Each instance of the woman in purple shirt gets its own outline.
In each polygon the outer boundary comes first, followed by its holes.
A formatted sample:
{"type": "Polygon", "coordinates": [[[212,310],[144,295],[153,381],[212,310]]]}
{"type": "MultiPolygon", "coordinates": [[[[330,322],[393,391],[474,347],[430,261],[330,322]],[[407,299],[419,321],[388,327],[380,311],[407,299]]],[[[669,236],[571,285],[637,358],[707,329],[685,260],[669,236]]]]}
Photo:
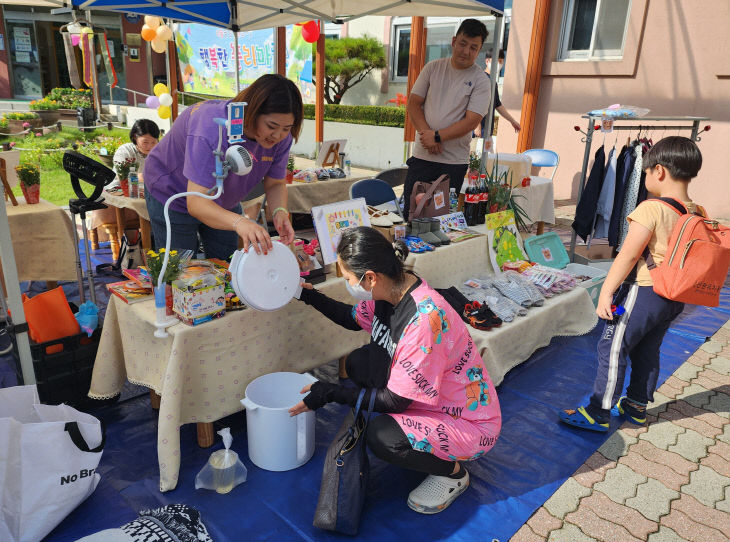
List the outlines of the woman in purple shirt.
{"type": "MultiPolygon", "coordinates": [[[[200,236],[206,257],[227,260],[237,248],[239,235],[246,251],[251,245],[257,253],[266,252],[273,246],[267,230],[243,215],[240,203],[258,183],[263,182],[268,204],[272,210],[274,225],[284,244],[292,243],[294,234],[287,211],[286,167],[292,140],[298,138],[302,124],[303,110],[301,95],[295,84],[281,75],[270,74],[260,77],[231,101],[247,103],[244,122],[245,147],[253,158],[253,167],[249,174],[241,176],[232,173],[225,179],[223,195],[214,200],[191,196],[174,200],[169,207],[172,248],[197,250],[200,236]]],[[[144,169],[145,194],[156,247],[165,247],[166,231],[163,209],[166,201],[172,195],[186,191],[206,193],[215,186],[215,157],[213,152],[218,146],[218,126],[212,119],[227,118],[227,100],[208,100],[189,107],[176,119],[169,132],[149,154],[144,169]]],[[[224,154],[229,146],[225,132],[221,148],[224,154]]]]}

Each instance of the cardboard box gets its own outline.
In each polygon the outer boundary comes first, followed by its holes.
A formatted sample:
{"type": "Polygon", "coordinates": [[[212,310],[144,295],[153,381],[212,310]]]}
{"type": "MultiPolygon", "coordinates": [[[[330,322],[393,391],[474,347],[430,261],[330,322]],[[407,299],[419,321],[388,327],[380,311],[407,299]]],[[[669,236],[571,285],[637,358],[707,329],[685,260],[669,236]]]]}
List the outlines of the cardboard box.
{"type": "Polygon", "coordinates": [[[386,227],[378,226],[371,226],[385,236],[391,243],[394,241],[395,235],[395,226],[386,227]]]}
{"type": "Polygon", "coordinates": [[[225,312],[225,283],[220,276],[208,274],[196,279],[192,283],[182,280],[172,282],[173,296],[173,310],[180,320],[189,325],[196,325],[223,316],[225,312]]]}
{"type": "Polygon", "coordinates": [[[506,177],[505,181],[513,186],[522,186],[522,178],[531,176],[531,169],[532,163],[530,157],[522,154],[500,153],[495,154],[489,153],[487,157],[487,162],[486,171],[491,174],[496,160],[496,173],[498,176],[506,172],[506,177]]]}

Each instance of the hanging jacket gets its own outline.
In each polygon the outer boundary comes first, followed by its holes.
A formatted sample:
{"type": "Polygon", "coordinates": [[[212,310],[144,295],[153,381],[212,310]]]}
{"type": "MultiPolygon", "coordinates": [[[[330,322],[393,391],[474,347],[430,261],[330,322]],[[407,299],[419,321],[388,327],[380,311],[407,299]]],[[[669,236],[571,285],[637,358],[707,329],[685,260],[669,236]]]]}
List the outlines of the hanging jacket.
{"type": "Polygon", "coordinates": [[[608,237],[610,220],[613,208],[613,202],[616,186],[617,152],[615,147],[611,149],[607,162],[605,175],[597,204],[597,213],[593,237],[596,238],[604,238],[608,237]]]}
{"type": "Polygon", "coordinates": [[[608,240],[609,245],[613,247],[618,247],[619,226],[624,199],[626,186],[633,168],[634,152],[630,146],[624,146],[621,151],[617,160],[616,179],[616,186],[614,195],[613,206],[609,227],[608,240]]]}
{"type": "Polygon", "coordinates": [[[617,247],[619,250],[628,232],[629,224],[627,218],[630,213],[636,208],[643,173],[642,144],[637,144],[634,148],[636,156],[631,174],[626,189],[626,193],[619,223],[619,235],[617,247]]]}
{"type": "Polygon", "coordinates": [[[597,149],[594,158],[594,163],[577,206],[575,219],[572,226],[578,236],[579,236],[585,241],[591,232],[595,217],[598,199],[600,194],[605,172],[605,153],[603,145],[597,149]]]}

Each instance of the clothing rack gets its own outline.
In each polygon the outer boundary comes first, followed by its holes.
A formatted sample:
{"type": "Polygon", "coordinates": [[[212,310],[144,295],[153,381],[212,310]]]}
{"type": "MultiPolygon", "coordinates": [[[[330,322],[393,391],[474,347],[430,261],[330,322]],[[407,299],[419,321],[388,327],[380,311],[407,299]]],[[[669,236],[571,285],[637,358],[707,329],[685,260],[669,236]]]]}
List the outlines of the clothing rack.
{"type": "MultiPolygon", "coordinates": [[[[700,130],[700,122],[709,121],[709,117],[675,116],[646,116],[637,118],[614,118],[613,131],[636,131],[640,133],[645,130],[651,132],[659,130],[691,131],[690,139],[694,141],[701,141],[699,134],[709,129],[709,125],[700,130]],[[657,122],[666,123],[678,122],[682,124],[653,124],[657,122]],[[630,122],[630,124],[619,124],[625,122],[630,122]]],[[[587,172],[594,132],[600,129],[602,116],[582,115],[582,119],[587,119],[587,128],[584,133],[577,125],[574,129],[584,134],[580,141],[585,143],[585,147],[581,173],[577,201],[580,201],[586,181],[587,172]]],[[[570,261],[579,263],[588,264],[591,260],[575,253],[577,233],[572,229],[569,255],[570,261]]]]}

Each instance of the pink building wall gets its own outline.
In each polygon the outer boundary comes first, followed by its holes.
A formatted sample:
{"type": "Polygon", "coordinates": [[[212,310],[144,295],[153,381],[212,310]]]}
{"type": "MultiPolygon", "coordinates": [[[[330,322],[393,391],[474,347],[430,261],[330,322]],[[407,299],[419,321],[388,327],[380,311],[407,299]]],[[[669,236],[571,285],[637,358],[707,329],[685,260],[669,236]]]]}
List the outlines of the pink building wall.
{"type": "MultiPolygon", "coordinates": [[[[564,2],[553,0],[532,147],[552,149],[559,153],[561,161],[555,179],[555,199],[576,198],[585,145],[572,127],[579,124],[584,130],[587,121],[580,118],[585,112],[617,103],[647,107],[652,115],[710,116],[711,131],[701,135],[699,146],[703,154],[703,167],[689,189],[692,198],[704,205],[712,216],[730,218],[730,187],[728,183],[728,142],[730,138],[730,38],[730,3],[726,0],[633,0],[623,61],[583,62],[555,62],[564,2]]],[[[509,46],[502,99],[511,114],[519,118],[535,4],[535,0],[522,0],[513,4],[509,46]]],[[[502,123],[498,136],[499,151],[515,152],[517,137],[507,123],[502,123]]],[[[610,148],[618,135],[618,146],[626,144],[627,131],[606,135],[606,145],[610,148]]],[[[649,135],[656,141],[665,135],[676,135],[676,131],[655,131],[649,135]]],[[[591,157],[603,140],[603,134],[597,133],[594,138],[591,157]]]]}

